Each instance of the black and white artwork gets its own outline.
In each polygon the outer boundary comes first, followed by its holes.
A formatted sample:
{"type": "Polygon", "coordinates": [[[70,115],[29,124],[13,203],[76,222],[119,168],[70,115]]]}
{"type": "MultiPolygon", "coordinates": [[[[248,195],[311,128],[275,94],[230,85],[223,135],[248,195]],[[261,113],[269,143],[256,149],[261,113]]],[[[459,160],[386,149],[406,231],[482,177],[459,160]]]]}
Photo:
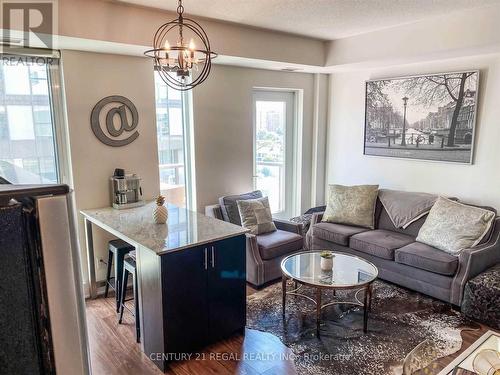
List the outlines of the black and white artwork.
{"type": "Polygon", "coordinates": [[[379,156],[463,163],[471,163],[475,129],[479,71],[470,71],[388,79],[366,81],[365,141],[363,154],[379,156]]]}

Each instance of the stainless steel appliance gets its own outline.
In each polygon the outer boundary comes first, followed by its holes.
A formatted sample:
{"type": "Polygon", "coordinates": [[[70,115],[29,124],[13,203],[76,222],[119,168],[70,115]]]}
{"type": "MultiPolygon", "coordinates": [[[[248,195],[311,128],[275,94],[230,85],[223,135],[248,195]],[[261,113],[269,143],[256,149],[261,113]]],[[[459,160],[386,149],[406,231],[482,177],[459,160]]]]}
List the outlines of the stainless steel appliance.
{"type": "Polygon", "coordinates": [[[142,198],[142,194],[141,179],[135,174],[126,175],[122,169],[116,169],[114,175],[110,178],[111,186],[111,202],[114,209],[123,209],[136,207],[144,205],[144,201],[142,198]]]}

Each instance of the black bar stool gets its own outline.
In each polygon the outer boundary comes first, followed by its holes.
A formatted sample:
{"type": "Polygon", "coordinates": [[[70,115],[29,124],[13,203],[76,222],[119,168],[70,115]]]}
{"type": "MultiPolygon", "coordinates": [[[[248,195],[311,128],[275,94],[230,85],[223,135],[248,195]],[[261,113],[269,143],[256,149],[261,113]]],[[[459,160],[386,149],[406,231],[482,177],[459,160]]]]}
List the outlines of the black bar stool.
{"type": "Polygon", "coordinates": [[[138,294],[137,281],[136,258],[136,251],[132,251],[127,255],[125,256],[124,261],[123,275],[121,295],[120,302],[120,309],[119,324],[123,323],[122,322],[123,314],[125,308],[135,317],[136,335],[136,340],[139,344],[140,340],[140,330],[139,309],[138,294]],[[132,298],[126,299],[126,293],[128,278],[129,274],[131,274],[133,279],[133,291],[134,297],[132,298]],[[134,300],[134,308],[135,312],[132,312],[126,305],[125,307],[125,302],[132,300],[134,300]]]}
{"type": "Polygon", "coordinates": [[[133,246],[120,239],[110,240],[108,244],[108,257],[106,283],[104,296],[107,298],[110,286],[115,291],[116,303],[116,312],[119,312],[122,278],[124,263],[124,258],[127,253],[134,250],[133,246]],[[111,270],[114,262],[114,277],[111,277],[111,270]],[[112,284],[111,279],[114,279],[112,284]]]}

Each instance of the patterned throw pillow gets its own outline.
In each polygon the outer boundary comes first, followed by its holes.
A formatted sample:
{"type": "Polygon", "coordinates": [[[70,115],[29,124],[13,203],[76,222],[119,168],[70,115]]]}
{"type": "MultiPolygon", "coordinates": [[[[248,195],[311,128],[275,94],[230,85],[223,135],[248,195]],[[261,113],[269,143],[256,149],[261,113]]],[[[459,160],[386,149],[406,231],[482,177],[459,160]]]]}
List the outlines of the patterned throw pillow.
{"type": "Polygon", "coordinates": [[[242,226],[249,229],[252,234],[256,235],[276,231],[275,225],[273,221],[268,199],[266,196],[262,198],[243,200],[238,200],[237,204],[241,220],[242,226]]]}
{"type": "Polygon", "coordinates": [[[375,207],[378,194],[378,185],[365,185],[353,186],[329,185],[328,199],[326,209],[322,221],[335,223],[346,224],[374,229],[374,221],[375,207]]]}
{"type": "Polygon", "coordinates": [[[476,246],[488,231],[495,217],[495,213],[491,211],[476,207],[467,205],[441,197],[440,196],[430,211],[428,216],[422,227],[421,227],[416,240],[454,255],[458,255],[462,250],[476,246]]]}

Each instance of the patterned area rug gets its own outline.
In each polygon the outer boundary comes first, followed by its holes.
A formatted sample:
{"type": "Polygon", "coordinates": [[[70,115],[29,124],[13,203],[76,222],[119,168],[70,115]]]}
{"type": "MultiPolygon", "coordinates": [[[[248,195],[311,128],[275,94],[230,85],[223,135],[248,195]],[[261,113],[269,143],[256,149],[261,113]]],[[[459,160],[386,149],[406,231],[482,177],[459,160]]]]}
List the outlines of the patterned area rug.
{"type": "MultiPolygon", "coordinates": [[[[401,374],[403,361],[406,355],[421,342],[427,339],[433,348],[432,358],[423,361],[425,367],[431,361],[454,353],[460,349],[462,344],[460,330],[477,328],[473,323],[445,303],[382,281],[375,281],[374,286],[374,297],[368,323],[368,334],[363,333],[363,313],[360,307],[345,305],[337,305],[326,308],[323,312],[319,339],[316,335],[315,307],[311,302],[301,297],[287,296],[286,317],[284,325],[281,310],[281,283],[275,284],[248,297],[247,326],[249,328],[272,333],[291,349],[298,373],[307,375],[324,374],[347,375],[362,374],[369,375],[401,374]]],[[[352,294],[341,294],[337,291],[337,298],[353,298],[352,294]]],[[[325,291],[322,298],[324,302],[331,291],[325,291]]],[[[313,296],[312,291],[304,289],[304,293],[313,296]]]]}

